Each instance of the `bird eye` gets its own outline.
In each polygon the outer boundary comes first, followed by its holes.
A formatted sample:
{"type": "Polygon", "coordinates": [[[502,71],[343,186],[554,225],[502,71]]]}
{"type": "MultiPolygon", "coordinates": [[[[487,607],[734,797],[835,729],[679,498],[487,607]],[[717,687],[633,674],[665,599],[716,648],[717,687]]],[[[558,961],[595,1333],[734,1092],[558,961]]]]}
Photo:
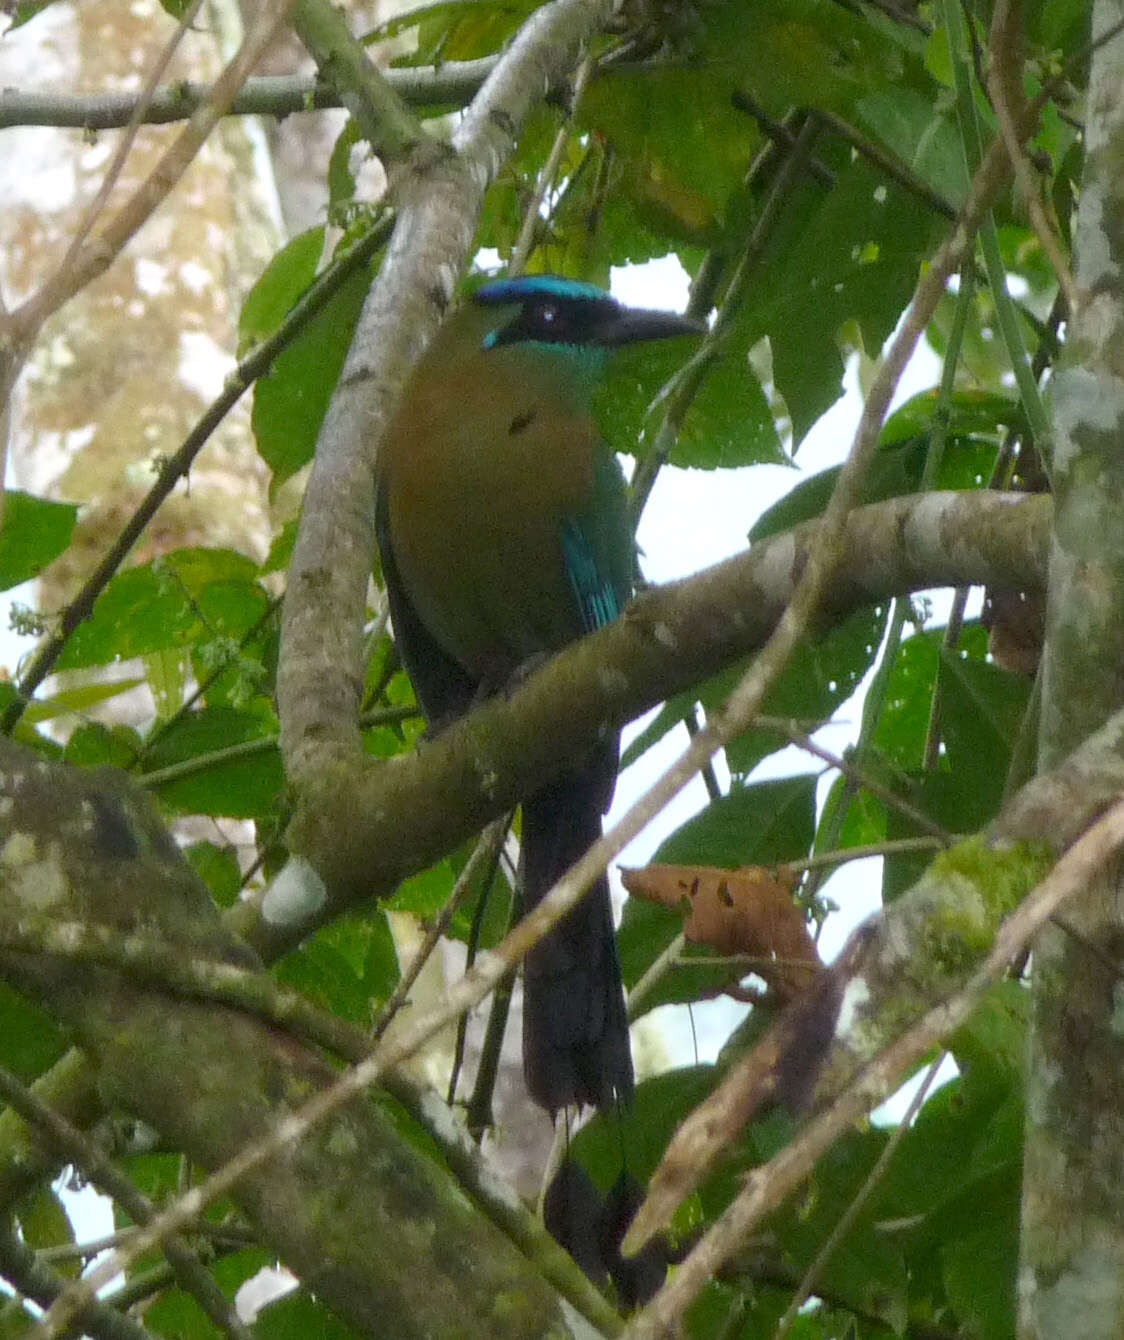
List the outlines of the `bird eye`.
{"type": "Polygon", "coordinates": [[[541,306],[539,310],[539,317],[544,325],[552,325],[558,316],[558,309],[556,305],[551,303],[546,303],[541,306]]]}

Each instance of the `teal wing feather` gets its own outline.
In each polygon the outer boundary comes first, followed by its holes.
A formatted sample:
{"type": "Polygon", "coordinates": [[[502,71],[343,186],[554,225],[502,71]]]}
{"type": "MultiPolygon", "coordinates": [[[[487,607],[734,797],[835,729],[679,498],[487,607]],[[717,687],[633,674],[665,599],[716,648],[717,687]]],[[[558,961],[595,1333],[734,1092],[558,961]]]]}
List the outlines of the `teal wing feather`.
{"type": "Polygon", "coordinates": [[[568,576],[579,609],[584,631],[593,631],[616,619],[631,594],[634,550],[629,521],[627,495],[622,474],[615,458],[606,448],[596,453],[594,459],[594,491],[591,506],[581,514],[564,520],[561,530],[561,543],[568,576]]]}

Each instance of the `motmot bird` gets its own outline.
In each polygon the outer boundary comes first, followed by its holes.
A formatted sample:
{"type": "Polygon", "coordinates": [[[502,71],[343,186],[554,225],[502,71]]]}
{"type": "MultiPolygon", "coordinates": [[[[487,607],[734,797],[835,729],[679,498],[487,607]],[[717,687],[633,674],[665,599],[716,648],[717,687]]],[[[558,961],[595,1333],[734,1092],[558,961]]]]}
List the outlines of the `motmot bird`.
{"type": "MultiPolygon", "coordinates": [[[[700,325],[674,314],[626,308],[598,287],[553,276],[494,280],[480,288],[448,319],[414,369],[381,449],[377,469],[377,535],[396,643],[430,726],[444,725],[507,684],[522,668],[616,618],[632,591],[634,550],[624,478],[594,419],[591,400],[613,349],[629,343],[699,333],[700,325]]],[[[578,905],[528,954],[524,966],[523,1064],[531,1097],[553,1113],[565,1106],[629,1101],[635,1083],[607,878],[601,876],[578,905]]],[[[597,838],[614,789],[619,743],[615,735],[523,801],[519,881],[525,910],[530,910],[597,838]]]]}

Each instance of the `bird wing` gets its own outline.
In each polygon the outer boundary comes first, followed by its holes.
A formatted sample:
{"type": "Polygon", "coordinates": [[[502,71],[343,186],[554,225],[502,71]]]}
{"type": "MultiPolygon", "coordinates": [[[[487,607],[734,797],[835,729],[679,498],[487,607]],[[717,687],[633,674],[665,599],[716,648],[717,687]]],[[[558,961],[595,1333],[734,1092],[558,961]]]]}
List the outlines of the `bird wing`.
{"type": "Polygon", "coordinates": [[[634,548],[630,530],[627,497],[623,477],[615,457],[606,447],[595,450],[593,462],[593,497],[591,505],[580,514],[566,518],[561,525],[561,545],[569,582],[579,609],[583,628],[588,632],[602,627],[618,617],[631,592],[634,548]]]}
{"type": "Polygon", "coordinates": [[[477,696],[478,684],[440,645],[423,623],[408,596],[397,565],[391,540],[388,503],[385,488],[376,488],[376,534],[397,650],[413,685],[418,700],[432,728],[438,728],[468,711],[477,696]]]}

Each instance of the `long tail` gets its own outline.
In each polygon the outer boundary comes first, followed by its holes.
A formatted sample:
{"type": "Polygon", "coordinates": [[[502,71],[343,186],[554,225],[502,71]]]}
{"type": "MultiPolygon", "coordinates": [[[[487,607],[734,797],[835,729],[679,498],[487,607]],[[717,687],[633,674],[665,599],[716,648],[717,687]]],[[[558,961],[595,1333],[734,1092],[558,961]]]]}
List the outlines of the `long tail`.
{"type": "MultiPolygon", "coordinates": [[[[634,1083],[627,1019],[607,881],[603,876],[592,886],[580,904],[526,957],[523,1018],[523,1064],[528,1089],[538,1103],[553,1112],[569,1104],[604,1106],[631,1099],[634,1083]]],[[[616,764],[616,744],[582,769],[564,775],[524,803],[520,879],[526,910],[530,910],[601,834],[601,814],[611,796],[616,764]]]]}

